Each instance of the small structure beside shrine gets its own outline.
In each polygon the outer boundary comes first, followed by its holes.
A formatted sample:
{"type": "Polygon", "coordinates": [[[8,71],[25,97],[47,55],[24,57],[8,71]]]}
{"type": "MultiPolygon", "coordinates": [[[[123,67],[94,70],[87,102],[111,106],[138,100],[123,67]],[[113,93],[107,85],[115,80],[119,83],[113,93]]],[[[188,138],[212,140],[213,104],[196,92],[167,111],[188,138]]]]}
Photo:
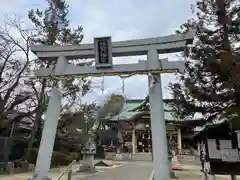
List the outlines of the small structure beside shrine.
{"type": "Polygon", "coordinates": [[[204,127],[204,129],[195,136],[195,140],[199,143],[199,147],[201,154],[202,169],[200,170],[205,174],[206,180],[208,175],[214,176],[219,174],[222,175],[231,175],[232,180],[236,180],[236,175],[240,175],[240,158],[239,154],[240,146],[239,135],[239,131],[240,127],[238,121],[233,121],[223,120],[216,123],[209,124],[204,127]]]}

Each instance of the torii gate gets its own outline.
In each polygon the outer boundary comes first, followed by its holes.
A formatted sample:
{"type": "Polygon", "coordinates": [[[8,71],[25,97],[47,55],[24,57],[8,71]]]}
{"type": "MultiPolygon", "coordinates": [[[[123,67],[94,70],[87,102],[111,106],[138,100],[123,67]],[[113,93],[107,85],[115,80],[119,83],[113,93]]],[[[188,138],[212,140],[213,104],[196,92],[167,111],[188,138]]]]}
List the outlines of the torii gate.
{"type": "MultiPolygon", "coordinates": [[[[151,121],[152,138],[154,163],[154,178],[157,180],[170,180],[170,174],[168,154],[164,113],[160,72],[161,73],[172,73],[178,70],[184,70],[184,61],[174,61],[170,62],[166,59],[159,59],[159,54],[179,52],[184,50],[187,44],[192,44],[195,32],[193,31],[184,34],[178,34],[161,37],[145,39],[111,42],[111,37],[95,38],[93,44],[69,45],[60,46],[56,45],[52,46],[39,45],[31,47],[31,50],[37,55],[40,60],[57,60],[56,68],[44,68],[40,69],[36,72],[36,76],[40,78],[47,78],[50,76],[61,79],[70,77],[93,76],[112,76],[122,74],[152,74],[155,80],[149,90],[151,121]],[[138,61],[140,63],[115,65],[112,64],[112,57],[129,56],[135,56],[137,55],[147,55],[147,61],[138,61]],[[67,63],[69,59],[82,59],[84,58],[95,58],[95,66],[82,67],[67,63]]],[[[48,108],[46,114],[44,126],[36,164],[35,174],[32,179],[39,179],[44,180],[48,179],[48,174],[50,167],[51,160],[59,115],[60,115],[61,97],[61,93],[57,88],[53,88],[51,92],[48,108]]]]}

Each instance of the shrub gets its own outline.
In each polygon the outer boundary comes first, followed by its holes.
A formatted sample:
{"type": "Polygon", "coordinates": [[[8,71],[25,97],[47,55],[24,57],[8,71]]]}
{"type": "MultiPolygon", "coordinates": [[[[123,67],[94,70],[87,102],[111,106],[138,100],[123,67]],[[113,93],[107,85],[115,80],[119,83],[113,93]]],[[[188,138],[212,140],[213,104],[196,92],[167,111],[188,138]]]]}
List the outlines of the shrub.
{"type": "Polygon", "coordinates": [[[34,164],[36,163],[38,153],[38,149],[33,149],[30,151],[30,155],[28,159],[28,162],[34,164]]]}
{"type": "Polygon", "coordinates": [[[25,154],[25,150],[28,146],[28,143],[26,139],[19,137],[15,138],[14,138],[12,142],[10,151],[9,158],[11,161],[14,160],[16,160],[22,158],[25,154]]]}
{"type": "MultiPolygon", "coordinates": [[[[73,153],[65,154],[67,153],[58,152],[54,151],[52,155],[51,166],[51,167],[55,167],[68,165],[74,160],[79,160],[80,156],[80,153],[73,153]]],[[[31,163],[35,164],[37,159],[38,149],[32,149],[30,156],[30,158],[28,160],[29,163],[31,163]]]]}
{"type": "Polygon", "coordinates": [[[81,158],[81,153],[73,152],[72,152],[68,155],[70,156],[67,156],[69,161],[73,162],[71,161],[75,160],[79,161],[81,158]]]}

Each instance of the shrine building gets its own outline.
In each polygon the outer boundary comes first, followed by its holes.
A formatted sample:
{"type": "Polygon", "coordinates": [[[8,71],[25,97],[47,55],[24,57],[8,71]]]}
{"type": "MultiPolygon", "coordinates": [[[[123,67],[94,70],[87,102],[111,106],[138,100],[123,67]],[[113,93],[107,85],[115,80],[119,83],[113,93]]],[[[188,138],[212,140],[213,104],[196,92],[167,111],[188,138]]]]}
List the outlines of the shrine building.
{"type": "MultiPolygon", "coordinates": [[[[152,147],[151,126],[150,119],[149,98],[147,97],[144,99],[126,100],[122,112],[118,115],[106,120],[104,124],[110,127],[114,127],[121,134],[123,145],[123,152],[126,152],[134,154],[137,153],[152,153],[152,147]]],[[[178,120],[174,117],[170,107],[167,103],[174,100],[168,99],[164,99],[164,107],[167,136],[172,148],[179,154],[186,154],[190,153],[190,149],[195,148],[197,149],[197,145],[192,138],[196,127],[201,127],[205,125],[206,121],[203,119],[178,120]]],[[[109,135],[105,139],[103,143],[106,148],[108,152],[112,152],[116,151],[116,144],[117,138],[114,138],[114,136],[109,135]]]]}

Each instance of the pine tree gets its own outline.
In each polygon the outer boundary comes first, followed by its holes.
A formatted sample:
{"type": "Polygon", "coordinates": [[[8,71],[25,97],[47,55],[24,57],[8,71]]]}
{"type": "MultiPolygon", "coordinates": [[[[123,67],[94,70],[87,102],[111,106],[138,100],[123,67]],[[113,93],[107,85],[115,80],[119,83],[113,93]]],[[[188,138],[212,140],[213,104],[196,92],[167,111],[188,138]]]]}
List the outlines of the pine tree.
{"type": "Polygon", "coordinates": [[[176,116],[181,119],[188,117],[192,117],[196,112],[202,113],[206,119],[211,120],[217,117],[240,118],[240,79],[239,75],[240,71],[239,59],[240,61],[239,45],[238,43],[240,39],[240,2],[237,0],[198,0],[195,7],[196,18],[189,19],[187,22],[182,25],[179,32],[185,32],[192,28],[196,28],[196,40],[191,48],[184,53],[184,58],[186,61],[186,69],[185,73],[180,75],[180,80],[178,83],[170,84],[170,86],[173,91],[173,95],[176,100],[172,105],[174,111],[176,116]]]}
{"type": "MultiPolygon", "coordinates": [[[[33,44],[51,45],[60,44],[62,45],[67,44],[78,44],[82,42],[83,36],[82,30],[84,29],[80,26],[75,29],[70,28],[70,22],[68,18],[69,6],[64,0],[46,0],[48,6],[45,10],[35,9],[31,9],[28,14],[29,19],[32,23],[37,32],[35,38],[32,39],[33,44]]],[[[38,105],[38,109],[36,113],[34,124],[31,134],[31,138],[28,145],[28,150],[24,159],[28,159],[31,150],[34,142],[36,133],[39,129],[42,120],[42,116],[45,112],[47,107],[48,98],[45,94],[52,86],[58,83],[55,79],[49,80],[44,79],[42,80],[37,80],[31,81],[32,87],[36,93],[36,102],[38,105]],[[40,88],[38,87],[40,83],[40,88]]],[[[75,79],[71,79],[67,80],[65,89],[66,89],[64,96],[70,97],[71,101],[70,103],[65,104],[64,109],[70,109],[74,102],[78,100],[76,98],[84,96],[88,92],[90,85],[90,81],[86,79],[82,78],[83,79],[78,79],[78,83],[73,83],[75,79]]],[[[44,67],[48,67],[55,64],[57,62],[49,61],[42,61],[36,60],[32,66],[29,70],[32,71],[44,67]]],[[[80,61],[82,63],[80,60],[74,60],[76,64],[80,61]]]]}

